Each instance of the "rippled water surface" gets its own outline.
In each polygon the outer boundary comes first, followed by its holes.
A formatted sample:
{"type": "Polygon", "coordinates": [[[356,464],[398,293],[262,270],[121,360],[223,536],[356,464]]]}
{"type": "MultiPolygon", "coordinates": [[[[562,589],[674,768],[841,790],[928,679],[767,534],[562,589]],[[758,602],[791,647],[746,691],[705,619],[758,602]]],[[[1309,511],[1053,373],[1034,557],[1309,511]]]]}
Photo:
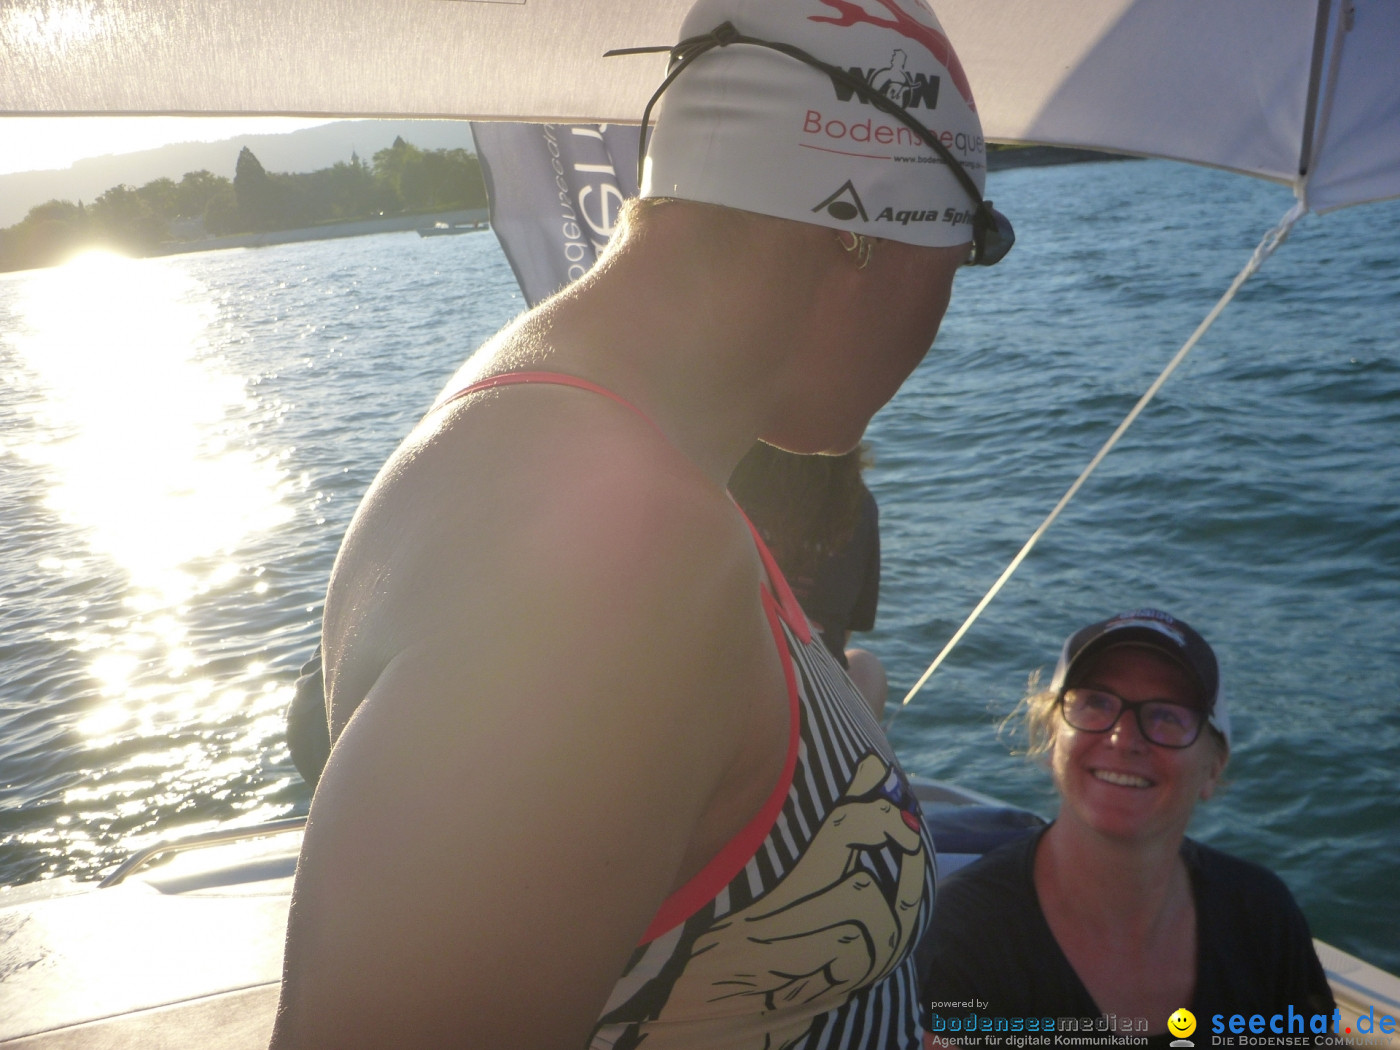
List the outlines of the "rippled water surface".
{"type": "MultiPolygon", "coordinates": [[[[305,811],[309,794],[287,758],[282,719],[297,668],[315,644],[327,576],[347,520],[375,472],[465,354],[522,307],[512,276],[490,233],[424,240],[406,233],[142,261],[91,257],[57,270],[0,276],[0,885],[99,872],[153,838],[305,811]]],[[[1400,806],[1400,206],[1392,202],[1305,220],[1223,317],[891,731],[908,767],[1053,812],[1047,781],[994,734],[1032,669],[1051,666],[1062,637],[1085,621],[1140,604],[1161,605],[1194,622],[1219,649],[1237,734],[1228,790],[1199,810],[1195,835],[1276,868],[1295,891],[1319,936],[1400,972],[1400,902],[1394,892],[1400,806]]],[[[881,504],[885,562],[879,627],[866,641],[886,659],[898,692],[911,684],[1291,203],[1285,190],[1230,175],[1144,161],[1013,171],[994,174],[990,194],[1016,223],[1020,244],[1001,267],[962,275],[936,348],[868,434],[878,460],[868,479],[881,504]]]]}

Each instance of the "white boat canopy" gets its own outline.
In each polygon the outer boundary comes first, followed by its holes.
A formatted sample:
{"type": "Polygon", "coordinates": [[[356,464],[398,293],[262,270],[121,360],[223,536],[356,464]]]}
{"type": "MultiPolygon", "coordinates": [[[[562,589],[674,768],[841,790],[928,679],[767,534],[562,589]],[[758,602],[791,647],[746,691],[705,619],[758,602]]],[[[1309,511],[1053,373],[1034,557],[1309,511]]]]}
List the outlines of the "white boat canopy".
{"type": "MultiPolygon", "coordinates": [[[[675,43],[689,0],[173,0],[10,0],[0,8],[0,115],[237,114],[432,117],[572,123],[634,123],[664,71],[664,55],[603,59],[607,49],[675,43]]],[[[1394,65],[1400,50],[1400,4],[1393,0],[937,0],[935,6],[974,87],[986,133],[992,141],[1078,146],[1202,163],[1290,184],[1313,211],[1400,196],[1400,99],[1394,65]]],[[[851,17],[887,20],[901,14],[897,0],[823,0],[851,17]]]]}

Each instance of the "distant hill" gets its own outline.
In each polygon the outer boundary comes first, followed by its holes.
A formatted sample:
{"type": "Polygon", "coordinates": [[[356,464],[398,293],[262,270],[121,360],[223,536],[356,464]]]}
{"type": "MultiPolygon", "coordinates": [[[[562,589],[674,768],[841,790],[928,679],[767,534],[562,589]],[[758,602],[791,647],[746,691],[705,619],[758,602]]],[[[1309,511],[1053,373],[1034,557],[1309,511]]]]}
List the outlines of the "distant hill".
{"type": "Polygon", "coordinates": [[[391,145],[397,135],[423,150],[474,148],[467,121],[348,120],[283,134],[239,136],[213,143],[182,143],[132,153],[85,159],[66,169],[0,175],[0,227],[8,227],[22,220],[32,207],[50,200],[90,201],[116,184],[139,186],[163,176],[178,181],[185,172],[203,170],[232,179],[239,150],[247,145],[268,172],[304,172],[318,170],[349,159],[353,150],[368,162],[374,153],[391,145]]]}

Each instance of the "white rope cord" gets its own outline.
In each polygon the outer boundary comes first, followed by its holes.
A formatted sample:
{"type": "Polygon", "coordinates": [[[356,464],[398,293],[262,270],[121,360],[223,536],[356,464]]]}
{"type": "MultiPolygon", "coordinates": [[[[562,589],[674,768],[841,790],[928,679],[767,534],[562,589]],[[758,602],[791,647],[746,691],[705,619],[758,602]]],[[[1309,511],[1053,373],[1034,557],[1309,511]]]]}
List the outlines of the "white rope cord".
{"type": "Polygon", "coordinates": [[[1246,265],[1234,279],[1228,289],[1131,410],[1031,536],[905,697],[894,715],[914,698],[1002,588],[1090,476],[1223,311],[1243,284],[1284,241],[1294,225],[1307,209],[1301,199],[1283,218],[1278,225],[1266,233],[1246,265]]]}

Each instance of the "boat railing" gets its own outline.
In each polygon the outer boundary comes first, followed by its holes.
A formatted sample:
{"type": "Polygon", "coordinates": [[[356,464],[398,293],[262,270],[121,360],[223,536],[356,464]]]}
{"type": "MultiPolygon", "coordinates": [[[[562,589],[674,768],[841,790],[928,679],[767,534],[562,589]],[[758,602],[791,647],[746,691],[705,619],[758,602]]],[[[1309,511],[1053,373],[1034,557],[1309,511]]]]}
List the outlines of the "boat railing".
{"type": "Polygon", "coordinates": [[[136,871],[160,857],[189,850],[267,836],[304,830],[308,819],[303,816],[276,820],[254,825],[215,829],[208,832],[154,844],[135,853],[99,882],[98,888],[106,888],[119,884],[136,871]]]}

